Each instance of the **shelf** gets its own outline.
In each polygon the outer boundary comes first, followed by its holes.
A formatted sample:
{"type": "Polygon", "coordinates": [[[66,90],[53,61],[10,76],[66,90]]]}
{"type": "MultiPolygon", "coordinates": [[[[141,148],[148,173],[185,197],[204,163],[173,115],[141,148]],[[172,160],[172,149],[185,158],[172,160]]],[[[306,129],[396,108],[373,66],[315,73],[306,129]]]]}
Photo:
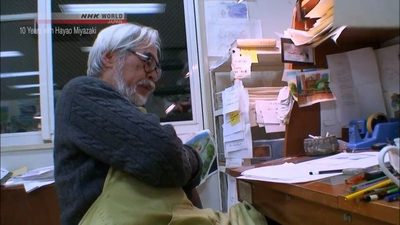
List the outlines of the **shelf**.
{"type": "MultiPolygon", "coordinates": [[[[259,63],[252,63],[252,71],[260,71],[264,70],[273,71],[283,70],[284,65],[281,60],[281,54],[280,50],[274,51],[257,50],[258,62],[259,63]]],[[[217,65],[210,69],[213,72],[227,72],[231,71],[231,59],[230,54],[222,59],[218,62],[215,64],[217,65]]]]}

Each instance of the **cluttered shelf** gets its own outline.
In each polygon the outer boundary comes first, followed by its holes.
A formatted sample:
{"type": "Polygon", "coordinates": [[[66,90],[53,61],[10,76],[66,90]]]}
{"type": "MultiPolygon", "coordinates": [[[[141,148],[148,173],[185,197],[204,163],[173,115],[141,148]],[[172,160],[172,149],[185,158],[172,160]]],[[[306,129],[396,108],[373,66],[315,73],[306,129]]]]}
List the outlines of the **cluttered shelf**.
{"type": "MultiPolygon", "coordinates": [[[[256,118],[257,124],[251,122],[252,116],[260,114],[264,115],[262,110],[257,110],[257,106],[267,108],[272,106],[255,101],[260,100],[260,96],[252,95],[249,88],[255,87],[267,89],[273,87],[287,87],[296,101],[289,104],[291,108],[286,119],[280,121],[279,134],[284,134],[284,138],[280,138],[284,143],[280,145],[280,153],[285,157],[295,157],[305,155],[304,140],[310,136],[319,136],[329,134],[338,138],[343,138],[341,130],[357,118],[367,118],[377,110],[387,112],[382,103],[379,107],[369,106],[370,103],[382,102],[387,100],[365,101],[371,97],[378,98],[380,92],[386,94],[387,89],[367,92],[369,98],[363,98],[364,92],[358,90],[364,90],[358,82],[353,88],[358,92],[354,96],[343,98],[349,92],[341,92],[343,87],[350,85],[352,80],[364,82],[367,76],[375,81],[371,83],[379,86],[379,81],[387,85],[387,71],[392,72],[390,68],[383,71],[378,71],[378,65],[397,65],[390,60],[381,60],[374,56],[390,55],[389,59],[398,59],[397,55],[393,56],[394,49],[398,43],[399,30],[398,15],[389,13],[376,18],[382,11],[393,11],[398,2],[392,0],[385,2],[384,7],[377,7],[377,2],[368,0],[363,3],[353,1],[335,0],[324,1],[314,0],[296,1],[300,8],[294,11],[292,27],[285,31],[281,43],[280,50],[276,45],[265,52],[254,49],[256,51],[235,51],[211,68],[210,73],[214,119],[214,127],[216,136],[219,164],[226,160],[226,171],[229,175],[230,167],[245,163],[243,158],[254,157],[257,149],[254,127],[265,125],[264,136],[260,139],[267,139],[265,133],[270,134],[272,129],[266,125],[275,121],[270,121],[272,116],[265,116],[266,120],[258,120],[261,116],[256,118]],[[237,103],[239,98],[228,98],[234,96],[229,88],[234,87],[236,83],[241,83],[245,90],[249,92],[249,111],[251,134],[241,139],[240,147],[247,150],[245,156],[237,154],[238,145],[233,145],[233,135],[226,132],[230,127],[228,122],[235,122],[234,118],[246,118],[247,114],[236,114],[224,109],[230,107],[229,103],[237,103]],[[273,85],[260,82],[273,77],[280,81],[285,80],[284,84],[273,85]],[[356,63],[355,65],[335,59],[352,58],[356,63]],[[351,115],[347,112],[353,112],[351,107],[357,107],[361,110],[357,115],[351,115]],[[247,53],[252,61],[240,57],[247,53]],[[302,11],[307,4],[313,4],[308,10],[302,11]],[[353,18],[359,10],[365,14],[353,18]],[[366,70],[366,66],[374,66],[374,70],[366,70]],[[247,85],[249,81],[254,82],[255,86],[247,85]],[[256,77],[262,70],[261,79],[256,77]],[[387,19],[389,24],[381,24],[387,19]],[[287,79],[290,72],[291,80],[287,79]],[[347,105],[350,99],[354,101],[347,105]],[[226,98],[222,101],[223,93],[226,98]],[[369,94],[374,93],[375,97],[369,94]]],[[[395,133],[386,138],[390,139],[397,137],[395,133]]],[[[388,117],[393,117],[391,112],[388,108],[388,117]]],[[[237,40],[233,45],[237,48],[239,44],[237,40]]],[[[282,104],[289,102],[279,98],[282,104]]],[[[255,43],[260,40],[249,40],[255,43]]],[[[398,72],[394,80],[398,80],[398,72]]],[[[242,133],[247,134],[246,128],[242,133]]],[[[271,157],[266,160],[275,159],[271,157]]]]}
{"type": "MultiPolygon", "coordinates": [[[[387,96],[392,89],[398,92],[398,88],[392,88],[386,80],[390,75],[390,71],[394,74],[396,70],[390,70],[388,66],[384,66],[386,62],[390,65],[397,64],[396,60],[388,62],[392,58],[379,59],[376,63],[374,56],[378,58],[384,55],[396,56],[396,53],[380,53],[389,50],[391,46],[394,50],[398,46],[399,30],[399,17],[398,10],[399,2],[393,0],[387,1],[382,5],[375,1],[368,0],[363,2],[338,0],[321,1],[317,0],[298,0],[292,16],[292,27],[284,31],[288,38],[300,48],[312,49],[314,60],[313,64],[297,63],[288,63],[289,68],[297,70],[308,70],[318,68],[329,68],[330,87],[336,96],[335,104],[336,110],[345,110],[346,106],[342,102],[352,98],[348,96],[344,99],[343,87],[346,79],[356,82],[361,79],[354,76],[344,64],[349,63],[355,74],[362,73],[365,81],[366,74],[382,83],[383,90],[374,92],[378,97],[381,91],[387,96]],[[374,57],[361,59],[356,54],[360,52],[359,56],[366,56],[368,51],[374,57]],[[380,63],[379,66],[363,71],[363,67],[380,63]],[[339,88],[331,87],[343,81],[339,88]],[[360,59],[359,67],[353,62],[360,59]],[[335,59],[341,62],[335,65],[335,59]],[[379,68],[379,73],[373,69],[379,68]],[[368,59],[372,62],[365,63],[368,59]],[[348,57],[349,61],[343,60],[348,57]]],[[[304,155],[303,144],[304,140],[309,134],[322,135],[327,129],[327,103],[317,103],[303,108],[296,102],[292,109],[290,122],[286,128],[285,156],[297,156],[304,155]]],[[[376,112],[364,108],[362,113],[352,118],[366,118],[376,112]]],[[[357,101],[353,105],[361,107],[363,100],[363,93],[358,96],[351,96],[357,101]]],[[[344,130],[351,120],[329,123],[332,124],[340,124],[344,130]]],[[[387,117],[393,117],[389,109],[377,109],[380,107],[372,107],[376,110],[387,111],[387,117]]],[[[338,138],[344,138],[338,127],[335,133],[338,138]]],[[[348,119],[352,116],[341,116],[348,119]]],[[[383,99],[379,102],[389,101],[383,99]]],[[[356,85],[354,89],[359,90],[356,85]]]]}

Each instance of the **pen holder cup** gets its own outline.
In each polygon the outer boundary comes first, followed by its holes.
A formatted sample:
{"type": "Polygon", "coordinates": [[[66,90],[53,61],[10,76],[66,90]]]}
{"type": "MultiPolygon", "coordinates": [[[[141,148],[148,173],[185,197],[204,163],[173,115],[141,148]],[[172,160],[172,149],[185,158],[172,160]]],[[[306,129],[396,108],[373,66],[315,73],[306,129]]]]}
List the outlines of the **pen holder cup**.
{"type": "Polygon", "coordinates": [[[339,144],[336,137],[334,136],[329,136],[327,137],[308,138],[304,139],[304,145],[305,155],[310,156],[328,155],[332,154],[337,153],[339,148],[339,144]]]}
{"type": "Polygon", "coordinates": [[[389,145],[380,150],[378,157],[379,166],[383,173],[389,178],[398,186],[400,187],[400,180],[394,174],[390,172],[385,163],[385,155],[388,154],[389,158],[389,162],[390,164],[397,173],[400,173],[400,151],[399,146],[397,146],[389,145]]]}

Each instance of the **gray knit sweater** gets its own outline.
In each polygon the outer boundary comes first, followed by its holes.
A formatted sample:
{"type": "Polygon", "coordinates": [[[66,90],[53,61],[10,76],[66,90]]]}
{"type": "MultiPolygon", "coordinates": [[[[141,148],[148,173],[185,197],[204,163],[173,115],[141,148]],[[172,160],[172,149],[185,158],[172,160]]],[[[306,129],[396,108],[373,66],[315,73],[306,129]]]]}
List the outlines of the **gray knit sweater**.
{"type": "Polygon", "coordinates": [[[199,184],[201,161],[197,153],[191,147],[182,144],[171,125],[161,125],[158,117],[153,114],[147,114],[142,112],[134,105],[125,99],[109,85],[98,78],[86,77],[79,77],[72,80],[65,86],[56,106],[55,141],[54,159],[55,169],[55,179],[61,210],[61,220],[63,225],[76,225],[91,205],[100,194],[109,168],[111,166],[131,174],[140,180],[148,184],[159,187],[182,187],[187,191],[199,184]]]}

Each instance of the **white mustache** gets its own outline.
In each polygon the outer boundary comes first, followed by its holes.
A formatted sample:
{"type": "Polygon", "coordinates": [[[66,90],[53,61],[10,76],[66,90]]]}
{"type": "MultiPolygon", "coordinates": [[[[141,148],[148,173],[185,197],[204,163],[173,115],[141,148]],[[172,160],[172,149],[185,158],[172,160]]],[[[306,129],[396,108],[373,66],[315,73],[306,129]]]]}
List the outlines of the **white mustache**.
{"type": "Polygon", "coordinates": [[[153,81],[146,79],[142,80],[141,80],[136,84],[142,86],[143,86],[151,90],[152,91],[156,90],[155,89],[155,83],[153,81]]]}

